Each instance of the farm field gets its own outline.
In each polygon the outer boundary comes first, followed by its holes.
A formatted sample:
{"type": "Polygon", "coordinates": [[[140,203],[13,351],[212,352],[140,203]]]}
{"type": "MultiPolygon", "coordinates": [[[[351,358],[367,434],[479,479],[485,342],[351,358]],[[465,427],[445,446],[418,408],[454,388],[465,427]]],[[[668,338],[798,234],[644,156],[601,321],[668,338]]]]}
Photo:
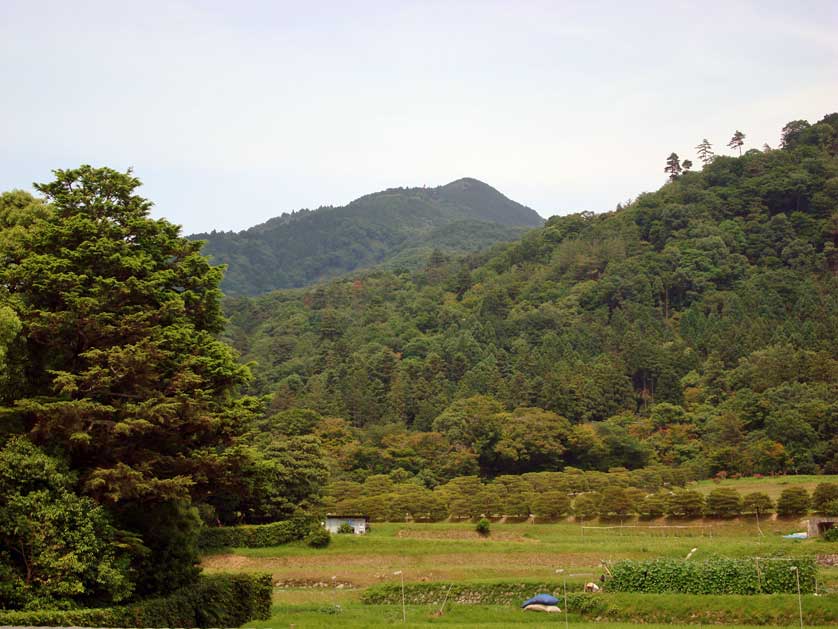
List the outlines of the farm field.
{"type": "MultiPolygon", "coordinates": [[[[771,519],[761,522],[762,535],[751,517],[732,520],[621,522],[493,523],[491,533],[486,539],[474,532],[474,523],[376,523],[366,536],[336,535],[326,549],[312,549],[299,542],[272,548],[240,548],[205,556],[203,564],[207,571],[268,571],[279,585],[275,591],[272,620],[247,626],[361,626],[402,623],[401,606],[361,604],[360,597],[365,589],[376,584],[398,582],[394,573],[401,570],[406,582],[525,581],[555,581],[561,573],[571,589],[579,589],[582,583],[600,578],[603,563],[623,559],[681,558],[695,548],[694,561],[717,556],[735,557],[812,556],[838,553],[838,544],[814,540],[786,540],[781,535],[801,529],[799,519],[771,519]]],[[[511,605],[449,605],[443,617],[433,617],[433,606],[407,605],[407,625],[440,624],[447,626],[476,626],[522,624],[549,627],[565,619],[525,613],[511,605]]],[[[838,567],[820,567],[818,587],[821,597],[804,597],[804,613],[808,605],[827,606],[838,618],[838,567]]],[[[785,479],[744,479],[722,482],[745,493],[758,484],[760,491],[778,495],[784,486],[815,484],[824,477],[785,479]]],[[[705,599],[661,594],[655,605],[673,605],[672,617],[689,616],[688,606],[700,606],[705,599]]],[[[721,598],[715,603],[723,607],[765,607],[761,597],[721,598]]],[[[572,613],[567,618],[576,627],[593,626],[572,613]]],[[[633,625],[598,623],[605,627],[628,627],[633,625]]],[[[701,488],[718,486],[713,482],[698,484],[701,488]]],[[[796,598],[787,602],[796,614],[796,598]]]]}

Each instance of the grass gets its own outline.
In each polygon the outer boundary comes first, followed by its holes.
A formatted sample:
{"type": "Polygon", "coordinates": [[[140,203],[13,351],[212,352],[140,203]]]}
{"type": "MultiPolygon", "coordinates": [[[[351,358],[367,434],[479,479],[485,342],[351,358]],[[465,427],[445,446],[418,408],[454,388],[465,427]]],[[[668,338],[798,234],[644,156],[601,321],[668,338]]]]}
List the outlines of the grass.
{"type": "MultiPolygon", "coordinates": [[[[289,586],[276,589],[272,619],[247,627],[364,627],[385,624],[402,624],[401,606],[362,605],[359,600],[363,587],[399,579],[392,573],[402,571],[406,581],[555,580],[559,567],[570,584],[594,580],[602,573],[601,562],[628,558],[683,557],[696,547],[695,560],[716,555],[735,557],[772,556],[808,556],[838,553],[838,544],[814,540],[795,541],[783,539],[785,533],[801,530],[799,519],[761,521],[761,536],[752,517],[726,521],[627,523],[638,525],[620,527],[619,523],[585,523],[585,527],[612,526],[617,528],[585,528],[569,520],[546,524],[518,523],[493,524],[490,537],[476,536],[473,523],[376,523],[366,536],[336,535],[326,549],[312,549],[299,542],[273,548],[231,549],[204,557],[206,571],[271,571],[276,581],[289,586]],[[693,525],[697,528],[648,528],[664,524],[693,525]]],[[[524,612],[514,607],[490,605],[454,605],[441,618],[432,617],[433,607],[413,605],[407,607],[408,626],[439,624],[447,627],[528,625],[551,626],[564,623],[564,618],[524,612]]],[[[678,596],[656,600],[650,608],[643,608],[651,599],[609,594],[621,607],[649,623],[667,619],[680,623],[684,610],[699,609],[711,600],[678,596]]],[[[838,476],[825,477],[803,476],[699,482],[696,486],[703,491],[727,485],[742,492],[761,491],[775,497],[787,486],[804,486],[811,491],[818,482],[838,482],[838,476]]],[[[819,573],[821,591],[838,591],[838,568],[822,568],[819,573]]],[[[767,603],[761,597],[749,597],[744,601],[720,603],[755,613],[767,603]]],[[[574,627],[594,626],[571,614],[569,618],[574,627]]],[[[620,629],[637,625],[597,623],[597,627],[620,629]]],[[[838,602],[838,595],[830,594],[826,599],[838,602]]],[[[646,627],[683,626],[642,624],[646,627]]]]}
{"type": "Polygon", "coordinates": [[[811,494],[818,484],[824,482],[838,483],[838,475],[804,475],[790,476],[781,476],[757,478],[750,477],[735,479],[727,479],[720,481],[706,480],[696,483],[697,489],[703,493],[708,493],[713,489],[721,487],[737,489],[742,495],[754,492],[767,493],[774,501],[778,498],[783,490],[790,487],[803,487],[811,494]]]}

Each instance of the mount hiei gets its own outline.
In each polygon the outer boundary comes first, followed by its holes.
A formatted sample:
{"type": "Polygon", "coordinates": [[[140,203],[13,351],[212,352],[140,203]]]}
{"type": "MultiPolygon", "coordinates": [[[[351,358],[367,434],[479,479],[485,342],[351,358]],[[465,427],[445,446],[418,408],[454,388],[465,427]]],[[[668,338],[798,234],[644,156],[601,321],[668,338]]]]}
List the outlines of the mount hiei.
{"type": "Polygon", "coordinates": [[[194,234],[188,238],[207,241],[202,251],[215,263],[228,265],[222,287],[226,295],[255,295],[283,288],[299,287],[374,265],[384,265],[392,268],[415,269],[425,263],[435,249],[447,254],[460,254],[480,250],[496,243],[514,241],[528,229],[542,225],[544,220],[533,210],[508,198],[491,186],[472,178],[461,178],[446,185],[435,187],[393,188],[360,197],[344,206],[330,206],[285,213],[241,232],[215,232],[194,234]]]}

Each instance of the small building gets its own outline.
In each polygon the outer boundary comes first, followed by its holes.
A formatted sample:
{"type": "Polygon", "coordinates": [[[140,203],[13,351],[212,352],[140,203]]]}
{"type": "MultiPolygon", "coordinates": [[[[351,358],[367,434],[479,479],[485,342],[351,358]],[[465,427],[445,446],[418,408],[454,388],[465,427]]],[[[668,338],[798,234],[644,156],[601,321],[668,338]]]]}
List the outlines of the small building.
{"type": "Polygon", "coordinates": [[[346,525],[350,526],[355,534],[365,534],[369,529],[369,519],[367,515],[347,514],[327,514],[324,524],[324,526],[330,533],[334,534],[338,533],[342,525],[346,525]]]}
{"type": "Polygon", "coordinates": [[[807,532],[809,538],[816,537],[824,534],[828,530],[834,527],[838,529],[838,517],[830,517],[814,516],[807,520],[807,532]]]}

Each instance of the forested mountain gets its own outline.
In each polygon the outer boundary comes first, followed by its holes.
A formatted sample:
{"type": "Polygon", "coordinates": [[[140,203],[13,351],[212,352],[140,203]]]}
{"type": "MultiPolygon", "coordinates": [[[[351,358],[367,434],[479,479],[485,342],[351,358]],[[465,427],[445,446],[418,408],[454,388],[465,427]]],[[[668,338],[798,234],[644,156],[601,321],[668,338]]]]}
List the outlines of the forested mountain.
{"type": "MultiPolygon", "coordinates": [[[[560,469],[567,464],[592,470],[660,464],[689,467],[691,474],[838,471],[838,113],[814,125],[798,120],[784,127],[782,149],[747,150],[741,156],[708,158],[702,171],[672,172],[668,184],[612,212],[554,217],[516,242],[463,258],[436,255],[419,273],[378,270],[308,288],[227,300],[229,340],[255,365],[254,392],[271,396],[272,415],[262,428],[276,434],[317,434],[331,454],[333,479],[361,480],[371,474],[415,475],[429,487],[458,475],[479,473],[483,476],[560,469]]],[[[422,198],[442,192],[409,191],[422,198]]]]}
{"type": "Polygon", "coordinates": [[[190,236],[207,242],[203,251],[215,262],[229,265],[221,288],[229,295],[258,294],[279,288],[298,287],[375,264],[415,268],[426,260],[435,248],[448,253],[474,251],[497,242],[514,240],[528,228],[541,225],[543,221],[536,212],[509,199],[493,188],[475,179],[465,178],[436,188],[396,188],[364,196],[342,207],[324,207],[314,211],[305,210],[283,215],[241,232],[215,232],[190,236]]]}

